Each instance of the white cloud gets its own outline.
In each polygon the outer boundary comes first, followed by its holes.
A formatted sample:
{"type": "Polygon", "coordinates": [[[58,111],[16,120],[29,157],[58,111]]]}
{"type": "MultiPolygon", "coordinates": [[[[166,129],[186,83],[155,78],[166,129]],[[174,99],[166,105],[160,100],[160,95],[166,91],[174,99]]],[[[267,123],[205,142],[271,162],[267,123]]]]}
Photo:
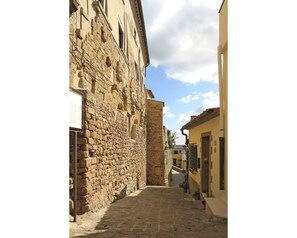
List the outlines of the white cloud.
{"type": "Polygon", "coordinates": [[[199,93],[195,93],[188,95],[184,97],[183,97],[177,101],[179,101],[184,103],[188,103],[194,100],[198,100],[200,99],[200,95],[202,94],[199,93]]]}
{"type": "Polygon", "coordinates": [[[168,111],[165,115],[165,117],[170,118],[174,118],[175,116],[173,113],[169,112],[168,111]]]}
{"type": "Polygon", "coordinates": [[[219,105],[219,92],[208,91],[210,92],[203,93],[199,93],[195,92],[179,99],[178,101],[185,103],[189,103],[194,100],[198,100],[202,99],[202,101],[201,101],[203,109],[214,107],[218,107],[219,105]]]}
{"type": "Polygon", "coordinates": [[[179,101],[186,103],[188,103],[193,100],[200,100],[200,105],[195,111],[191,111],[188,113],[183,113],[179,115],[178,119],[178,123],[180,123],[184,124],[190,121],[192,115],[194,115],[196,116],[203,112],[206,109],[214,107],[219,107],[219,92],[209,91],[205,93],[197,93],[195,92],[187,96],[180,99],[179,101]]]}
{"type": "Polygon", "coordinates": [[[183,123],[183,124],[188,122],[189,121],[190,121],[191,116],[195,114],[193,114],[194,112],[195,111],[191,111],[187,114],[180,114],[178,120],[179,123],[183,123]]]}
{"type": "Polygon", "coordinates": [[[176,116],[171,112],[169,111],[170,109],[171,108],[165,105],[163,109],[163,113],[164,117],[170,118],[174,118],[176,116]]]}
{"type": "Polygon", "coordinates": [[[178,100],[184,103],[189,103],[191,101],[192,95],[187,95],[189,96],[184,97],[178,100]]]}
{"type": "Polygon", "coordinates": [[[200,81],[206,81],[217,82],[217,60],[216,51],[218,43],[218,11],[222,0],[164,0],[160,1],[156,0],[143,0],[143,8],[147,34],[150,57],[151,65],[156,67],[162,65],[167,76],[176,80],[188,83],[196,83],[200,81]]]}
{"type": "Polygon", "coordinates": [[[213,91],[209,91],[209,92],[202,94],[201,93],[201,97],[203,97],[203,100],[202,101],[204,109],[215,107],[219,107],[219,92],[215,93],[213,91]]]}
{"type": "Polygon", "coordinates": [[[168,112],[170,108],[169,107],[165,105],[163,108],[163,115],[167,113],[168,112]]]}

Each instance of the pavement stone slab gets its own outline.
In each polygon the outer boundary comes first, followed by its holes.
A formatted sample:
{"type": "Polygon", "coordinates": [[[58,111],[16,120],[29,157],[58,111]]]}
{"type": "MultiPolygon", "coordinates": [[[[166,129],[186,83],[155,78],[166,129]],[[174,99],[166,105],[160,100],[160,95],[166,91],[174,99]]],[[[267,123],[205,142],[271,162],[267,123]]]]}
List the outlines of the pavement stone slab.
{"type": "Polygon", "coordinates": [[[95,213],[90,213],[78,216],[76,223],[70,221],[70,237],[83,238],[103,238],[107,237],[114,238],[137,237],[141,238],[146,237],[150,238],[173,237],[191,237],[195,238],[199,237],[208,238],[227,238],[227,224],[210,220],[207,215],[203,205],[200,200],[195,200],[188,194],[183,192],[183,188],[173,187],[166,187],[148,186],[141,191],[137,191],[138,194],[134,196],[128,196],[95,213]]]}

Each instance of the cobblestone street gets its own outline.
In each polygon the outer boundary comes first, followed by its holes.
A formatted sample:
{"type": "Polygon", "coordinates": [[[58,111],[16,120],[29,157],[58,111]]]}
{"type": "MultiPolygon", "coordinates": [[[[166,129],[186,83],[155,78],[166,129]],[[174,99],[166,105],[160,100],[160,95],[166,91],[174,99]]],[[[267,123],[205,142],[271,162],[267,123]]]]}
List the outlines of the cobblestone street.
{"type": "Polygon", "coordinates": [[[115,202],[110,207],[95,213],[86,214],[78,217],[77,223],[70,222],[70,237],[90,238],[113,237],[142,237],[186,237],[217,238],[223,238],[227,237],[227,224],[211,221],[206,215],[201,201],[195,200],[188,194],[183,192],[183,188],[171,187],[159,187],[149,186],[142,190],[139,190],[129,196],[115,202]]]}

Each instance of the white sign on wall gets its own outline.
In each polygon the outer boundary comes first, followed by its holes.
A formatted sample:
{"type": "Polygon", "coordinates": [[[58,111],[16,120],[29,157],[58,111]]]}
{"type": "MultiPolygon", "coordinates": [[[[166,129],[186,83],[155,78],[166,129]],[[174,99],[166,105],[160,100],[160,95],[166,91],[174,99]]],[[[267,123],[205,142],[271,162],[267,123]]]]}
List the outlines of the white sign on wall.
{"type": "Polygon", "coordinates": [[[69,127],[80,129],[82,129],[82,95],[79,94],[73,91],[69,91],[69,127]]]}

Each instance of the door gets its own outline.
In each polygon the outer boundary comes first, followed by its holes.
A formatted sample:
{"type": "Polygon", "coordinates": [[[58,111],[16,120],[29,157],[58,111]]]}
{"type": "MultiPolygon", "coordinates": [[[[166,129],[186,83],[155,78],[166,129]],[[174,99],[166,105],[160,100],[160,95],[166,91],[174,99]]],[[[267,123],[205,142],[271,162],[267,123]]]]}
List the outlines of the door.
{"type": "Polygon", "coordinates": [[[201,180],[201,190],[202,192],[207,194],[208,197],[209,193],[209,173],[210,147],[210,140],[209,136],[203,136],[202,139],[202,159],[201,164],[202,162],[201,180]]]}

